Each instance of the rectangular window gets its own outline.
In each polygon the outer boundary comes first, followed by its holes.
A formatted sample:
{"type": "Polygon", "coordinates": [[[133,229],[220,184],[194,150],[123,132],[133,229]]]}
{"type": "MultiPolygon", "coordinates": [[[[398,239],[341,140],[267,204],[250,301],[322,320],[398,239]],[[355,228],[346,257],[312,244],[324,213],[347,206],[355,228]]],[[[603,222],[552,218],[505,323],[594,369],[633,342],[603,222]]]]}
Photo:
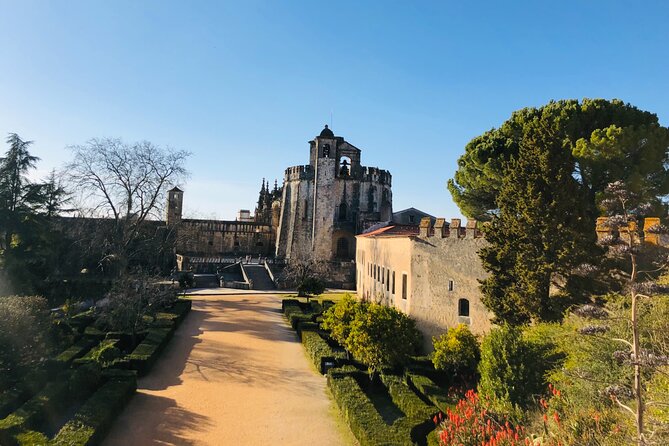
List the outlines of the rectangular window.
{"type": "Polygon", "coordinates": [[[373,267],[373,278],[376,279],[377,277],[377,268],[375,264],[373,267]]]}
{"type": "Polygon", "coordinates": [[[393,271],[392,274],[392,293],[394,296],[395,292],[395,271],[393,271]]]}
{"type": "Polygon", "coordinates": [[[402,299],[407,299],[407,283],[408,277],[407,279],[407,274],[402,274],[402,299]]]}
{"type": "Polygon", "coordinates": [[[385,282],[385,268],[381,268],[381,283],[384,284],[385,282]]]}
{"type": "Polygon", "coordinates": [[[390,289],[390,271],[388,268],[387,272],[386,285],[386,290],[389,291],[390,289]]]}
{"type": "Polygon", "coordinates": [[[448,285],[448,291],[453,291],[454,289],[454,282],[453,280],[449,280],[448,285]]]}

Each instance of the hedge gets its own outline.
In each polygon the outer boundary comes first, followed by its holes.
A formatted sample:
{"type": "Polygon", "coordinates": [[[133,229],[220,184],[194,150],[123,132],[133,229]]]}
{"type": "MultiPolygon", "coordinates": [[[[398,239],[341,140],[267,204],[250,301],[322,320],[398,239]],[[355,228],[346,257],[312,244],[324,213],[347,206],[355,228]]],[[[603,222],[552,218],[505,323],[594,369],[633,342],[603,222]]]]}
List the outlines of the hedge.
{"type": "Polygon", "coordinates": [[[115,375],[86,401],[75,414],[61,429],[53,439],[52,444],[56,446],[83,446],[99,444],[104,438],[113,421],[136,390],[136,375],[132,373],[119,373],[115,375]]]}
{"type": "Polygon", "coordinates": [[[316,369],[323,373],[322,364],[324,358],[331,358],[335,360],[345,358],[345,354],[335,350],[327,344],[317,332],[313,331],[302,331],[302,343],[308,355],[311,359],[316,369]]]}
{"type": "Polygon", "coordinates": [[[174,326],[169,327],[155,327],[150,329],[142,342],[127,357],[130,363],[130,367],[138,371],[140,375],[146,374],[156,361],[160,353],[170,340],[175,330],[174,326]]]}
{"type": "Polygon", "coordinates": [[[28,444],[36,438],[30,431],[34,429],[40,429],[49,423],[51,417],[64,411],[75,401],[86,398],[98,385],[100,378],[100,368],[96,365],[81,366],[73,371],[67,371],[58,376],[56,380],[47,384],[44,388],[15,411],[0,421],[0,444],[6,445],[19,444],[28,444]]]}
{"type": "Polygon", "coordinates": [[[381,375],[381,379],[388,389],[390,395],[392,400],[398,408],[404,412],[407,416],[420,419],[420,420],[431,419],[433,415],[439,411],[435,406],[425,403],[408,385],[404,383],[401,377],[394,375],[381,375]]]}
{"type": "Polygon", "coordinates": [[[181,323],[185,318],[191,310],[192,306],[192,301],[187,299],[182,299],[180,298],[174,303],[172,308],[167,312],[178,315],[175,321],[177,325],[181,323]]]}
{"type": "Polygon", "coordinates": [[[7,416],[13,411],[17,409],[32,396],[44,387],[48,379],[48,372],[42,368],[38,368],[27,373],[20,382],[11,388],[0,393],[0,419],[7,416]]]}
{"type": "Polygon", "coordinates": [[[55,359],[56,362],[64,365],[68,365],[76,359],[81,357],[85,355],[95,343],[95,341],[87,337],[83,337],[80,339],[67,349],[58,355],[55,359]]]}
{"type": "Polygon", "coordinates": [[[328,373],[327,382],[332,394],[349,426],[361,446],[397,446],[412,445],[408,431],[403,429],[406,418],[400,418],[391,426],[385,423],[371,401],[360,387],[358,381],[350,374],[340,374],[334,373],[328,373]]]}
{"type": "Polygon", "coordinates": [[[447,392],[436,384],[429,378],[425,376],[412,373],[407,373],[407,378],[410,384],[414,386],[418,392],[419,392],[432,402],[437,407],[444,412],[453,405],[448,396],[447,392]]]}
{"type": "Polygon", "coordinates": [[[307,331],[318,331],[320,327],[318,323],[309,321],[298,321],[295,329],[299,339],[302,339],[302,332],[307,331]]]}
{"type": "Polygon", "coordinates": [[[285,312],[287,307],[299,307],[299,300],[295,299],[283,299],[282,302],[282,312],[286,313],[285,312]]]}

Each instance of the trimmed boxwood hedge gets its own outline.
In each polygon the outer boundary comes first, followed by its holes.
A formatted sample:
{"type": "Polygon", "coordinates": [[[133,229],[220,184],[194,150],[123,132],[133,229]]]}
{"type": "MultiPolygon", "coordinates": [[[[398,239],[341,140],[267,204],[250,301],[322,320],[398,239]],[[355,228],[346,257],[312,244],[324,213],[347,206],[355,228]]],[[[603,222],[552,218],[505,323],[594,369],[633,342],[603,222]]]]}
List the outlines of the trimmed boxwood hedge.
{"type": "Polygon", "coordinates": [[[56,446],[83,446],[100,444],[116,416],[134,393],[136,389],[136,375],[132,372],[118,373],[114,376],[87,400],[67,423],[61,429],[53,439],[52,444],[56,446]]]}
{"type": "Polygon", "coordinates": [[[371,401],[360,387],[358,381],[350,374],[338,374],[334,368],[332,373],[328,373],[327,382],[338,405],[351,430],[357,439],[361,446],[407,446],[413,444],[405,424],[407,418],[400,418],[391,426],[385,423],[371,401]]]}
{"type": "Polygon", "coordinates": [[[447,392],[436,384],[428,377],[422,375],[411,373],[407,373],[407,379],[411,385],[413,385],[416,389],[419,392],[432,402],[436,407],[445,412],[449,408],[453,406],[453,404],[448,397],[447,392]]]}
{"type": "Polygon", "coordinates": [[[336,351],[331,347],[327,343],[316,331],[302,331],[302,343],[307,353],[317,370],[323,373],[321,367],[324,358],[330,358],[334,360],[340,360],[345,358],[345,354],[342,352],[336,351]]]}
{"type": "Polygon", "coordinates": [[[56,362],[64,365],[68,365],[76,359],[81,357],[85,355],[95,343],[95,341],[88,337],[82,337],[76,342],[71,346],[58,355],[55,359],[56,362]]]}
{"type": "Polygon", "coordinates": [[[130,363],[130,368],[137,370],[140,375],[146,374],[151,368],[157,359],[159,355],[171,338],[175,330],[174,326],[168,327],[159,327],[151,328],[142,342],[126,358],[130,363]]]}
{"type": "Polygon", "coordinates": [[[381,375],[381,379],[388,389],[390,395],[392,400],[398,408],[404,412],[409,417],[421,419],[431,419],[433,415],[439,411],[435,406],[425,403],[399,376],[393,375],[381,375]]]}

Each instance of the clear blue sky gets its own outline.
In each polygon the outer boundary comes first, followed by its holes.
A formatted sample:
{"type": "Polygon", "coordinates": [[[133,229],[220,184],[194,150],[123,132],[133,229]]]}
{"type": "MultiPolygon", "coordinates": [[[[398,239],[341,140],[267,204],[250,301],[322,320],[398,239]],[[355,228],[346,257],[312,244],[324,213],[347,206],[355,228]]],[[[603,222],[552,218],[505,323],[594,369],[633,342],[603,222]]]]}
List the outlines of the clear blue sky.
{"type": "Polygon", "coordinates": [[[36,141],[32,152],[41,157],[40,172],[60,167],[70,156],[65,147],[95,137],[121,137],[129,141],[144,139],[193,152],[188,167],[192,176],[184,186],[187,213],[231,219],[239,208],[253,208],[262,177],[282,179],[284,167],[308,163],[308,141],[317,134],[334,113],[334,132],[362,149],[363,164],[388,169],[392,172],[395,210],[413,206],[439,216],[452,217],[460,214],[445,187],[468,140],[503,121],[517,108],[542,105],[552,99],[593,97],[619,98],[657,114],[664,125],[669,124],[669,4],[665,1],[531,1],[497,2],[341,1],[331,2],[243,1],[58,1],[0,0],[0,134],[14,132],[36,141]]]}

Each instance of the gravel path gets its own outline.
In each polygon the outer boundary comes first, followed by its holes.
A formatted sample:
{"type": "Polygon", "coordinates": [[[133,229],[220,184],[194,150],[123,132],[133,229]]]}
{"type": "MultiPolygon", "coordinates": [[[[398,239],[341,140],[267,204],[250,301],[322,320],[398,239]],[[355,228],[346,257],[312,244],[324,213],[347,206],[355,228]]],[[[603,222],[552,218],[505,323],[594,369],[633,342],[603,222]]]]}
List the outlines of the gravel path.
{"type": "Polygon", "coordinates": [[[293,332],[283,320],[280,311],[280,297],[269,294],[219,296],[197,296],[193,302],[193,308],[148,376],[140,379],[138,392],[116,421],[103,446],[164,445],[300,445],[348,445],[354,443],[352,435],[340,422],[326,390],[325,378],[319,375],[308,361],[293,332]]]}

